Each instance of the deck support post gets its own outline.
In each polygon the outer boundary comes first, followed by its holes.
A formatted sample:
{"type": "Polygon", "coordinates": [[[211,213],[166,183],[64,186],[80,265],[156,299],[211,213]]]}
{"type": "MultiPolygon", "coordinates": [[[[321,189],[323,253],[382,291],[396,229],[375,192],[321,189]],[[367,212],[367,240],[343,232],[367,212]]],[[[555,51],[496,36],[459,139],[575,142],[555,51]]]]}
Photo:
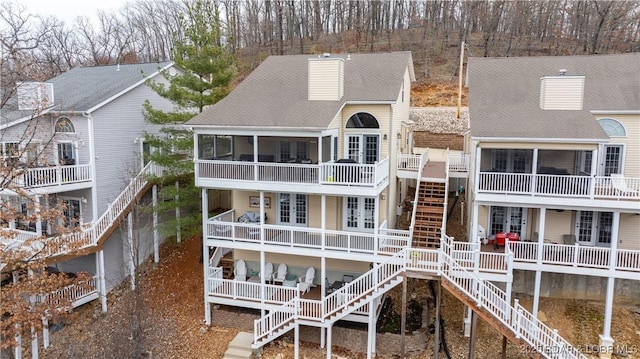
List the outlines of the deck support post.
{"type": "Polygon", "coordinates": [[[404,358],[405,356],[405,346],[406,324],[406,320],[407,298],[407,282],[406,271],[403,271],[402,274],[403,279],[402,284],[402,297],[401,320],[401,357],[404,358]]]}
{"type": "Polygon", "coordinates": [[[207,231],[208,209],[208,190],[205,188],[203,188],[201,193],[202,221],[202,253],[204,272],[204,315],[205,325],[211,325],[211,305],[207,299],[209,291],[208,285],[209,265],[209,248],[206,243],[207,231]]]}
{"type": "MultiPolygon", "coordinates": [[[[537,268],[541,268],[542,264],[543,255],[544,235],[544,231],[546,219],[546,208],[541,208],[539,215],[539,221],[538,232],[539,230],[537,249],[537,268]]],[[[539,308],[539,302],[541,279],[541,271],[536,269],[535,275],[534,290],[534,294],[532,312],[533,317],[537,319],[539,308]]]]}
{"type": "Polygon", "coordinates": [[[375,337],[376,333],[375,322],[376,324],[375,315],[375,308],[374,304],[375,300],[374,298],[369,304],[368,316],[368,337],[367,354],[367,358],[370,359],[375,356],[375,337]]]}
{"type": "Polygon", "coordinates": [[[135,252],[135,248],[133,238],[133,216],[131,210],[127,215],[127,239],[129,259],[129,266],[130,284],[131,290],[135,290],[136,284],[135,272],[137,256],[135,252]]]}
{"type": "Polygon", "coordinates": [[[99,289],[101,302],[101,310],[104,315],[107,311],[107,297],[106,282],[105,267],[104,254],[104,250],[97,251],[98,261],[98,266],[99,270],[98,271],[99,275],[97,279],[98,282],[97,285],[99,289]]]}
{"type": "Polygon", "coordinates": [[[294,358],[299,358],[299,345],[300,341],[299,334],[299,326],[300,326],[297,322],[294,327],[294,358]]]}
{"type": "MultiPolygon", "coordinates": [[[[154,264],[156,267],[159,262],[159,243],[158,220],[158,213],[157,209],[158,203],[158,190],[157,185],[154,184],[152,187],[152,200],[153,214],[152,218],[153,224],[153,240],[154,260],[154,264]]],[[[203,217],[206,218],[207,216],[206,212],[207,208],[203,206],[203,217]]]]}
{"type": "Polygon", "coordinates": [[[43,346],[45,349],[48,348],[50,343],[49,338],[49,330],[48,319],[45,317],[42,318],[43,332],[43,346]]]}
{"type": "Polygon", "coordinates": [[[332,359],[332,325],[330,325],[326,328],[327,332],[327,336],[326,355],[326,359],[332,359]]]}
{"type": "Polygon", "coordinates": [[[320,327],[320,348],[325,348],[326,332],[326,328],[322,327],[320,327]]]}
{"type": "Polygon", "coordinates": [[[536,270],[535,275],[534,290],[533,303],[532,314],[534,318],[537,318],[539,309],[540,290],[541,282],[541,272],[540,270],[536,270]]]}
{"type": "Polygon", "coordinates": [[[612,356],[614,339],[611,336],[611,323],[612,317],[615,281],[614,275],[617,264],[617,249],[619,230],[620,212],[613,212],[612,224],[611,243],[609,259],[609,268],[611,275],[608,277],[607,282],[606,296],[604,317],[603,334],[599,336],[599,342],[600,348],[606,348],[606,350],[600,350],[600,359],[608,359],[612,356]]]}
{"type": "Polygon", "coordinates": [[[440,343],[440,309],[441,301],[442,285],[441,281],[442,280],[438,281],[438,286],[435,301],[436,299],[435,308],[436,311],[435,316],[435,321],[434,342],[434,359],[438,359],[439,355],[440,343]]]}
{"type": "Polygon", "coordinates": [[[31,333],[31,351],[32,357],[33,359],[37,359],[39,356],[38,349],[38,336],[37,331],[36,331],[34,326],[32,325],[30,329],[31,333]]]}
{"type": "Polygon", "coordinates": [[[471,308],[467,306],[466,315],[463,320],[463,327],[464,337],[470,337],[471,333],[471,322],[472,312],[471,308]]]}
{"type": "Polygon", "coordinates": [[[180,185],[179,181],[175,180],[175,186],[176,192],[174,201],[176,206],[175,210],[176,222],[176,240],[179,245],[181,242],[181,223],[180,202],[179,192],[180,190],[180,185]]]}
{"type": "Polygon", "coordinates": [[[506,336],[503,336],[502,339],[502,350],[501,348],[502,359],[507,359],[506,354],[507,340],[506,336]]]}
{"type": "Polygon", "coordinates": [[[476,336],[477,318],[477,314],[473,311],[472,310],[471,321],[471,333],[469,347],[469,353],[468,358],[471,359],[475,359],[475,346],[476,336]]]}

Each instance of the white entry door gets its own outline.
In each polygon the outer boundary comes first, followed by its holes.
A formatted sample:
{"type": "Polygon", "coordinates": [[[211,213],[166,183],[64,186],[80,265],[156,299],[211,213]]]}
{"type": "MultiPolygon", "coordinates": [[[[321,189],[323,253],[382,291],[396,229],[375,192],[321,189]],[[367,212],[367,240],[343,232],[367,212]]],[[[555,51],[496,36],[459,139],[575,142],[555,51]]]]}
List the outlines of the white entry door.
{"type": "Polygon", "coordinates": [[[487,235],[493,235],[499,232],[505,232],[518,233],[521,238],[526,238],[526,227],[527,209],[522,207],[507,207],[491,206],[490,225],[490,231],[487,235]]]}
{"type": "Polygon", "coordinates": [[[280,193],[278,196],[278,224],[284,225],[301,226],[307,226],[307,196],[304,194],[300,194],[280,193]]]}
{"type": "Polygon", "coordinates": [[[344,230],[353,231],[373,232],[375,224],[375,198],[367,197],[345,197],[343,201],[343,211],[344,215],[343,222],[343,226],[344,230]]]}
{"type": "Polygon", "coordinates": [[[579,211],[576,217],[576,236],[579,244],[589,246],[596,246],[609,247],[611,243],[612,237],[613,213],[608,212],[579,211]]]}
{"type": "Polygon", "coordinates": [[[346,138],[346,143],[345,147],[346,151],[346,157],[362,164],[371,164],[376,163],[379,159],[379,135],[375,134],[360,134],[358,135],[348,135],[346,138]]]}

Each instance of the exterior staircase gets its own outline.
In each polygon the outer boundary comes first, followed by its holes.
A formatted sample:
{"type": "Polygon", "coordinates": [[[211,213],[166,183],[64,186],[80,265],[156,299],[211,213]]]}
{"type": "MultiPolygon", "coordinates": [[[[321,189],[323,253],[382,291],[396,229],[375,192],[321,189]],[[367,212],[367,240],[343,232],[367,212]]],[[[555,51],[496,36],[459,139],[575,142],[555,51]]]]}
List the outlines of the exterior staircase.
{"type": "Polygon", "coordinates": [[[47,246],[45,247],[44,254],[48,259],[54,259],[59,260],[63,258],[84,255],[95,251],[104,243],[123,220],[137,202],[146,192],[150,187],[148,180],[149,176],[159,176],[162,168],[150,162],[135,176],[112,203],[110,203],[107,209],[97,220],[83,226],[80,231],[55,237],[47,238],[47,246]]]}
{"type": "Polygon", "coordinates": [[[414,201],[411,226],[412,246],[417,248],[421,247],[436,248],[440,246],[440,239],[443,232],[446,221],[448,181],[448,162],[431,161],[426,154],[421,157],[414,201]]]}
{"type": "Polygon", "coordinates": [[[417,197],[415,216],[413,220],[413,247],[439,247],[446,210],[446,184],[441,182],[421,181],[420,185],[417,191],[418,199],[417,197]]]}
{"type": "Polygon", "coordinates": [[[418,182],[412,217],[413,247],[404,249],[375,266],[371,270],[319,301],[301,299],[299,295],[282,306],[254,322],[253,348],[258,348],[286,333],[300,324],[327,327],[351,313],[367,305],[373,305],[375,300],[403,281],[407,272],[427,272],[440,276],[442,286],[508,339],[518,345],[525,345],[538,353],[532,357],[557,358],[575,358],[586,359],[586,357],[553,330],[540,321],[524,308],[515,299],[513,307],[507,294],[489,281],[485,281],[467,269],[469,263],[463,263],[467,255],[460,256],[460,250],[455,248],[453,240],[442,232],[446,221],[446,205],[448,165],[445,161],[445,176],[442,180],[433,175],[439,171],[425,171],[428,166],[427,156],[423,156],[419,167],[423,170],[418,182]],[[434,250],[427,247],[439,247],[434,250]]]}

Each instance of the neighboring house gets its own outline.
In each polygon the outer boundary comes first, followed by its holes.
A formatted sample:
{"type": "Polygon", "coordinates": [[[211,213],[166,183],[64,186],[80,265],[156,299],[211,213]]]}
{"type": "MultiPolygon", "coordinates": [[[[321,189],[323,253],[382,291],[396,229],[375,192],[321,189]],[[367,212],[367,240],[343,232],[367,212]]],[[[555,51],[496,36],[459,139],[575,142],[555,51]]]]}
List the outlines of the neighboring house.
{"type": "Polygon", "coordinates": [[[614,299],[638,299],[640,292],[640,53],[616,55],[509,58],[473,58],[469,59],[470,127],[469,145],[471,160],[469,182],[470,237],[477,241],[475,233],[484,231],[489,239],[501,239],[504,233],[516,233],[520,240],[509,244],[515,268],[513,290],[534,294],[533,314],[536,316],[540,295],[605,300],[604,326],[600,343],[608,348],[615,341],[611,336],[611,316],[614,299]]]}
{"type": "Polygon", "coordinates": [[[57,206],[63,209],[64,218],[53,221],[40,218],[30,223],[16,222],[8,223],[8,227],[18,232],[15,245],[26,239],[44,235],[48,243],[76,244],[74,248],[81,247],[82,252],[65,250],[65,245],[46,250],[47,262],[64,272],[86,271],[94,277],[90,290],[75,294],[75,306],[100,297],[102,301],[102,310],[106,311],[106,292],[123,281],[131,272],[132,257],[143,261],[153,252],[157,255],[159,236],[151,227],[153,216],[149,214],[123,221],[131,212],[132,201],[139,200],[147,204],[152,201],[146,177],[155,173],[157,167],[143,162],[143,154],[151,149],[143,143],[145,133],[159,133],[159,127],[145,122],[142,111],[143,102],[148,99],[155,108],[172,111],[174,105],[159,96],[144,83],[148,80],[165,81],[159,70],[173,68],[172,62],[74,68],[44,83],[24,83],[20,85],[15,98],[8,107],[2,109],[1,139],[3,160],[23,164],[23,173],[13,182],[29,194],[28,198],[5,193],[2,200],[15,201],[26,214],[57,206]],[[72,234],[60,236],[55,231],[58,226],[78,229],[72,234]],[[45,103],[45,111],[37,112],[36,107],[45,103]],[[20,157],[12,158],[19,151],[20,157]],[[26,206],[27,201],[36,205],[26,206]]]}
{"type": "Polygon", "coordinates": [[[340,319],[368,324],[367,355],[371,358],[376,351],[376,325],[379,307],[386,292],[409,277],[441,280],[441,285],[486,320],[508,339],[531,348],[560,347],[567,359],[585,357],[516,302],[511,304],[513,276],[512,257],[507,252],[480,252],[478,243],[456,242],[445,233],[449,184],[467,180],[468,171],[467,155],[424,149],[422,154],[414,154],[412,127],[416,124],[409,119],[410,87],[414,77],[411,53],[405,52],[371,54],[270,56],[224,99],[187,122],[194,130],[196,154],[195,167],[196,185],[202,188],[204,255],[208,257],[204,265],[205,323],[211,324],[213,303],[261,310],[261,316],[255,319],[252,348],[258,348],[292,330],[295,334],[294,357],[299,357],[299,326],[321,327],[321,346],[327,346],[327,357],[331,356],[332,328],[340,319]],[[409,186],[415,187],[410,230],[395,230],[409,186]],[[211,199],[223,192],[229,197],[230,209],[218,209],[211,199]],[[504,291],[488,281],[501,282],[504,291]]]}

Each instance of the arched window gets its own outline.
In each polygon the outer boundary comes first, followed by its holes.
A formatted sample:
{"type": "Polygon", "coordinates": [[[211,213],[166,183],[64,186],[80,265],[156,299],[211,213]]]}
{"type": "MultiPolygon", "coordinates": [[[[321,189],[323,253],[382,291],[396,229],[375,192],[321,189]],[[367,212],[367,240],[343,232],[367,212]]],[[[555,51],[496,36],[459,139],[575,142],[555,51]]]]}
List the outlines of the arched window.
{"type": "Polygon", "coordinates": [[[626,137],[626,131],[623,125],[618,121],[614,119],[610,118],[604,118],[597,120],[605,132],[611,137],[626,137]]]}
{"type": "Polygon", "coordinates": [[[68,117],[61,117],[56,121],[55,128],[55,132],[58,133],[62,132],[63,133],[67,132],[74,133],[75,129],[73,124],[68,117]]]}
{"type": "Polygon", "coordinates": [[[376,118],[370,114],[362,112],[353,115],[349,118],[345,128],[374,128],[379,129],[379,124],[376,118]]]}

